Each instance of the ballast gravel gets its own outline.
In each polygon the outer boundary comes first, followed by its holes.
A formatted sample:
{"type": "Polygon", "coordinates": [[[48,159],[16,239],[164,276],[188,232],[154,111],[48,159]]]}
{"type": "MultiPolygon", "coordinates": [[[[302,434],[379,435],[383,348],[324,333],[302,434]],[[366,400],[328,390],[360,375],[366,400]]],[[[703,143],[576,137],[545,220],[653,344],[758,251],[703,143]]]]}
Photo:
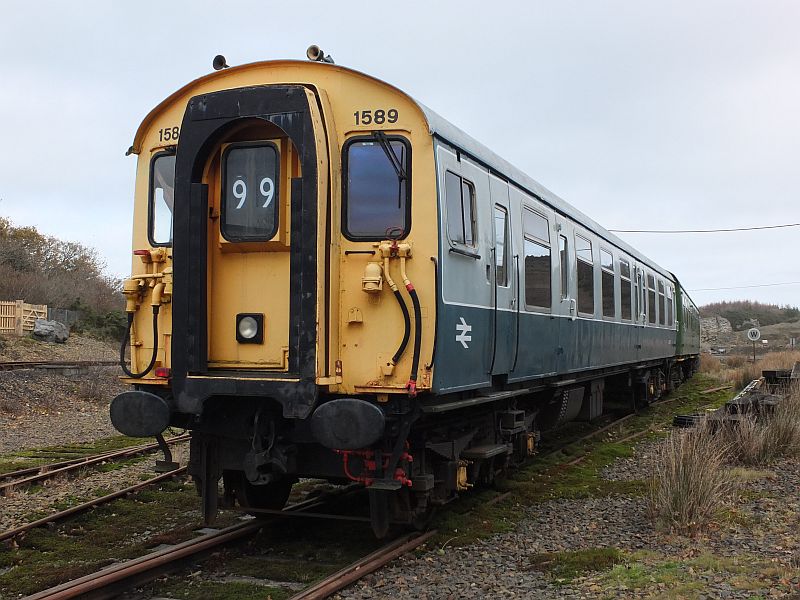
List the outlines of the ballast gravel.
{"type": "MultiPolygon", "coordinates": [[[[448,547],[429,548],[424,554],[403,556],[378,572],[371,574],[336,596],[339,600],[375,598],[417,598],[431,600],[447,600],[463,598],[722,598],[731,599],[800,597],[800,539],[795,535],[800,523],[800,461],[786,459],[742,483],[728,510],[736,517],[715,524],[711,530],[694,538],[654,531],[643,497],[612,496],[556,500],[529,507],[517,506],[524,515],[513,532],[497,535],[464,548],[448,547]],[[643,579],[633,586],[625,577],[610,577],[608,570],[586,573],[570,581],[558,581],[553,575],[532,569],[532,557],[543,552],[572,551],[591,548],[616,548],[631,558],[630,566],[620,565],[615,569],[644,571],[643,579]],[[675,596],[677,583],[656,577],[660,569],[674,569],[688,586],[675,596]],[[713,557],[716,563],[691,562],[697,557],[713,557]]],[[[602,471],[602,476],[612,480],[646,479],[651,474],[657,442],[648,441],[640,444],[633,458],[620,459],[602,471]]],[[[456,544],[458,532],[452,532],[456,544]]]]}
{"type": "Polygon", "coordinates": [[[115,395],[130,388],[119,381],[120,371],[118,367],[90,367],[81,369],[77,375],[65,375],[41,369],[29,369],[9,371],[0,371],[0,455],[20,450],[91,441],[110,436],[119,435],[110,423],[109,404],[115,395]]]}

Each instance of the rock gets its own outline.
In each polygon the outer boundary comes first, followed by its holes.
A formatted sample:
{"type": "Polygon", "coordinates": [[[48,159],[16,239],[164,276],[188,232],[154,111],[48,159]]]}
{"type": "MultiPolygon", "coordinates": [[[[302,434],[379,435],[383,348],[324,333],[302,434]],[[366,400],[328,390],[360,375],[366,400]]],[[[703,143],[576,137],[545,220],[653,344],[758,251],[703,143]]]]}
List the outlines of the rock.
{"type": "Polygon", "coordinates": [[[732,326],[729,320],[720,316],[714,316],[712,317],[705,317],[701,318],[701,342],[713,346],[731,344],[733,332],[732,326]]]}
{"type": "Polygon", "coordinates": [[[33,336],[40,341],[65,343],[69,336],[68,328],[64,324],[57,321],[49,321],[45,319],[36,319],[34,325],[33,336]]]}

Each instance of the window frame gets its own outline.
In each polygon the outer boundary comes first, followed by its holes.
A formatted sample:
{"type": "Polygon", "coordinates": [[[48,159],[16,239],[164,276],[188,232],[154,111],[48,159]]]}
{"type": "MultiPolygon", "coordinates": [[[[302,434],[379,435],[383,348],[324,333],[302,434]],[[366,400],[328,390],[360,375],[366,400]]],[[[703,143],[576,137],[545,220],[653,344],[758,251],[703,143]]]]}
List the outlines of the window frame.
{"type": "Polygon", "coordinates": [[[563,301],[569,299],[569,277],[570,273],[569,268],[571,264],[569,260],[568,237],[566,235],[558,233],[559,266],[560,274],[559,272],[560,298],[563,301]],[[563,239],[564,244],[563,251],[561,244],[563,239]]]}
{"type": "Polygon", "coordinates": [[[526,310],[533,312],[541,312],[552,313],[553,307],[552,268],[553,263],[552,258],[553,248],[550,239],[552,233],[548,217],[533,208],[523,203],[522,208],[522,226],[523,246],[522,263],[524,294],[523,292],[525,306],[526,310]],[[549,281],[548,287],[549,295],[549,304],[544,306],[529,304],[527,300],[528,296],[527,292],[528,288],[527,271],[524,266],[527,255],[525,249],[525,242],[527,241],[547,249],[549,260],[549,269],[548,273],[549,281]],[[544,220],[548,235],[548,240],[544,240],[533,233],[528,233],[525,228],[525,211],[528,211],[534,215],[544,220]]]}
{"type": "Polygon", "coordinates": [[[229,143],[225,148],[220,158],[220,205],[219,228],[220,236],[229,243],[261,243],[273,240],[280,230],[281,196],[282,189],[281,182],[282,175],[281,168],[281,154],[279,146],[271,140],[258,140],[229,143]],[[275,217],[272,230],[269,236],[230,236],[226,233],[227,187],[227,158],[229,153],[234,150],[244,148],[258,148],[261,147],[272,147],[276,154],[276,161],[277,171],[274,184],[275,190],[274,203],[275,217]]]}
{"type": "Polygon", "coordinates": [[[617,276],[615,266],[614,255],[613,251],[600,246],[600,275],[601,317],[606,320],[616,320],[617,309],[616,294],[616,286],[617,276]],[[611,306],[613,310],[612,314],[608,315],[605,310],[605,295],[604,274],[611,274],[611,306]],[[611,257],[610,268],[603,265],[603,253],[611,257]]]}
{"type": "Polygon", "coordinates": [[[576,308],[578,315],[588,316],[594,318],[597,313],[597,306],[595,290],[597,279],[597,273],[595,267],[594,249],[593,241],[586,236],[576,231],[574,241],[575,247],[576,299],[576,308]],[[592,312],[581,311],[580,282],[580,262],[591,266],[592,272],[592,312]],[[589,244],[589,251],[591,254],[591,261],[588,261],[584,258],[580,256],[577,241],[580,238],[589,244]]]}
{"type": "Polygon", "coordinates": [[[474,250],[478,248],[478,229],[476,205],[477,205],[477,192],[476,187],[473,181],[454,171],[445,167],[444,176],[444,198],[445,220],[445,232],[451,247],[458,248],[464,248],[474,250]],[[461,202],[460,200],[461,212],[461,221],[465,242],[452,239],[449,227],[450,220],[448,199],[447,192],[447,177],[448,173],[460,179],[459,187],[461,202]],[[466,243],[466,224],[464,220],[464,204],[463,191],[465,183],[470,190],[471,225],[472,229],[472,244],[466,243]]]}
{"type": "Polygon", "coordinates": [[[647,291],[647,325],[652,326],[657,326],[658,324],[657,304],[658,300],[657,292],[656,277],[654,273],[647,271],[646,274],[646,282],[645,287],[647,291]],[[650,286],[652,281],[652,288],[650,286]]]}
{"type": "MultiPolygon", "coordinates": [[[[389,238],[387,234],[379,237],[354,236],[347,230],[348,220],[348,183],[349,161],[349,148],[355,143],[369,141],[381,144],[373,134],[364,134],[349,137],[342,146],[341,160],[342,176],[342,188],[340,225],[341,233],[347,240],[355,242],[368,242],[383,241],[389,238]]],[[[405,222],[405,230],[395,239],[405,239],[409,235],[412,228],[411,194],[412,180],[412,146],[409,139],[401,135],[384,135],[387,142],[399,141],[405,146],[407,158],[404,167],[406,175],[405,222]]]]}
{"type": "Polygon", "coordinates": [[[511,234],[512,229],[510,219],[510,212],[509,208],[500,204],[494,204],[492,216],[493,218],[493,224],[494,283],[496,287],[506,288],[510,288],[511,284],[510,267],[511,234]],[[498,211],[505,215],[504,224],[503,257],[503,263],[504,283],[500,284],[497,277],[498,267],[498,261],[496,227],[496,216],[498,211]]]}
{"type": "MultiPolygon", "coordinates": [[[[151,247],[172,247],[172,242],[160,243],[155,242],[153,234],[154,221],[155,217],[154,210],[154,189],[153,185],[154,179],[154,166],[157,159],[166,156],[171,156],[176,157],[176,150],[161,150],[152,156],[149,163],[148,184],[148,207],[147,230],[147,237],[151,247]]],[[[172,214],[173,226],[173,242],[174,240],[174,186],[173,189],[173,210],[172,214]]],[[[175,182],[173,173],[173,187],[175,182]]]]}
{"type": "Polygon", "coordinates": [[[635,322],[634,313],[635,309],[634,304],[635,289],[630,260],[623,257],[618,257],[617,262],[619,271],[620,287],[620,321],[625,322],[635,322]],[[622,308],[624,295],[623,289],[626,281],[628,285],[628,304],[630,317],[625,319],[622,308]],[[623,275],[622,268],[623,263],[628,267],[628,276],[623,275]]]}

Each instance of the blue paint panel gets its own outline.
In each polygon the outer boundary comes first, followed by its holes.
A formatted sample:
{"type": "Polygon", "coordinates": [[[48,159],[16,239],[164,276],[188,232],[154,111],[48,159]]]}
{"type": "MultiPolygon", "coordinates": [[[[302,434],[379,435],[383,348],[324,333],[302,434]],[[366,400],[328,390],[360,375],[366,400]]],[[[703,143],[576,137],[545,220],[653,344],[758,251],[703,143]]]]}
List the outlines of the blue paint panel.
{"type": "MultiPolygon", "coordinates": [[[[677,332],[673,330],[586,319],[575,319],[522,312],[520,316],[520,330],[519,353],[515,370],[508,374],[508,381],[512,382],[642,361],[674,357],[677,332]]],[[[441,305],[440,312],[437,352],[433,386],[433,392],[438,393],[484,387],[490,384],[489,372],[492,347],[491,330],[493,323],[491,309],[448,305],[441,305]],[[466,349],[456,339],[456,324],[461,322],[461,316],[472,327],[466,349]]],[[[514,356],[514,335],[500,335],[497,340],[498,351],[514,356]]],[[[516,314],[512,312],[501,312],[503,323],[501,331],[516,327],[516,314]]]]}
{"type": "Polygon", "coordinates": [[[438,393],[483,387],[491,383],[489,372],[491,364],[492,340],[492,311],[488,309],[450,305],[440,305],[437,336],[437,345],[433,386],[433,392],[438,393]],[[463,326],[465,322],[471,329],[465,332],[463,326]],[[462,341],[456,339],[457,334],[462,341]]]}

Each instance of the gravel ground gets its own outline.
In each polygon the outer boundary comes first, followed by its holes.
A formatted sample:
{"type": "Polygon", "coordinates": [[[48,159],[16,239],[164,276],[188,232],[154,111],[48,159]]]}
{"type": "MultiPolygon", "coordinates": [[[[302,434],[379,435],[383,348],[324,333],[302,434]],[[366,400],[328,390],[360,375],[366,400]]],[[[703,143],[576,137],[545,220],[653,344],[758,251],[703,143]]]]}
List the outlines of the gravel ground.
{"type": "MultiPolygon", "coordinates": [[[[103,472],[89,469],[71,475],[46,481],[43,486],[31,490],[23,489],[12,491],[8,496],[0,496],[0,532],[27,523],[32,514],[36,513],[37,517],[63,510],[65,502],[71,501],[75,504],[139,483],[145,474],[148,478],[156,476],[154,469],[154,461],[159,455],[152,454],[145,457],[141,460],[114,470],[103,472]]],[[[176,460],[181,460],[184,454],[188,455],[188,446],[172,448],[176,460]]]]}
{"type": "MultiPolygon", "coordinates": [[[[336,596],[340,599],[387,598],[455,599],[460,598],[720,598],[740,599],[784,597],[800,597],[800,541],[795,534],[800,524],[800,462],[787,459],[762,472],[740,472],[741,485],[725,514],[707,533],[693,538],[656,532],[648,518],[644,498],[619,496],[553,501],[530,507],[518,506],[524,516],[513,532],[497,535],[465,548],[435,548],[417,556],[405,556],[336,596]],[[569,581],[558,581],[553,575],[536,571],[530,564],[538,553],[582,550],[592,548],[618,548],[628,559],[612,571],[590,572],[569,581]]],[[[656,442],[642,442],[632,458],[618,460],[603,471],[603,476],[613,480],[645,479],[651,473],[656,442]]]]}
{"type": "Polygon", "coordinates": [[[0,336],[0,361],[32,361],[37,360],[58,361],[81,360],[113,360],[119,357],[119,346],[115,344],[98,340],[94,338],[72,333],[64,344],[43,342],[30,337],[0,336]]]}
{"type": "Polygon", "coordinates": [[[77,376],[66,376],[38,369],[30,369],[0,372],[0,454],[22,449],[89,441],[118,434],[111,424],[108,412],[109,402],[115,395],[128,387],[118,382],[119,369],[115,367],[87,367],[77,376]]]}

